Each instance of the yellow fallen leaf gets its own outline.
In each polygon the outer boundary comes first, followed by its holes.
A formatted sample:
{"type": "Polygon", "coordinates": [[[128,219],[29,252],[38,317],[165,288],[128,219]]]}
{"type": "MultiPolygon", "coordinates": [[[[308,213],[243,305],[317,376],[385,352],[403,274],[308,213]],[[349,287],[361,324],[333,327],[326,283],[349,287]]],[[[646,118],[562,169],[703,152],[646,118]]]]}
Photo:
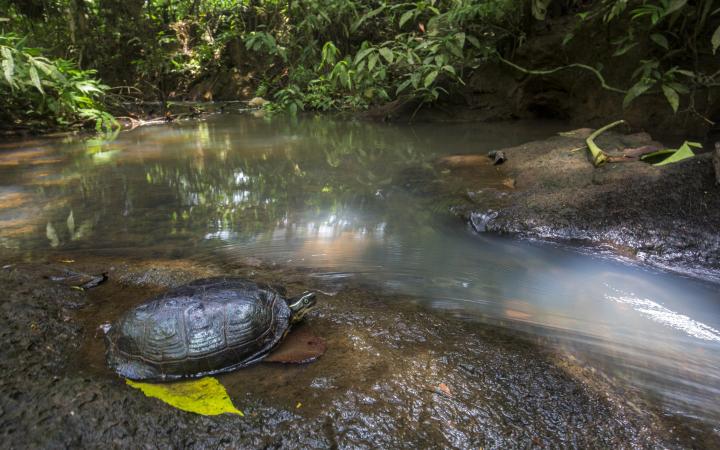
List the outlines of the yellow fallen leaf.
{"type": "Polygon", "coordinates": [[[302,407],[302,403],[301,402],[297,402],[296,407],[296,409],[298,409],[302,407]]]}
{"type": "Polygon", "coordinates": [[[59,261],[62,263],[74,263],[75,261],[76,260],[68,259],[64,259],[59,261]]]}
{"type": "Polygon", "coordinates": [[[241,411],[235,408],[224,387],[218,380],[212,377],[206,377],[196,380],[167,383],[148,383],[138,382],[126,379],[126,383],[131,387],[141,390],[146,396],[159,399],[168,404],[178,409],[203,415],[217,415],[225,413],[244,415],[241,411]]]}

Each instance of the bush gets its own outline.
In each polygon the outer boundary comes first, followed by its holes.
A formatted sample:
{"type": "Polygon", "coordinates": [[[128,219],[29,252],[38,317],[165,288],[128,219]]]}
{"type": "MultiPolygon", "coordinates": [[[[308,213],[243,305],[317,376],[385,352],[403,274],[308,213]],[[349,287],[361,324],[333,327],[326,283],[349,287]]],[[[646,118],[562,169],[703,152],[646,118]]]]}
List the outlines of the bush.
{"type": "Polygon", "coordinates": [[[95,72],[90,70],[80,70],[73,62],[63,59],[51,59],[43,57],[41,49],[25,47],[24,40],[13,34],[0,34],[0,67],[2,71],[0,78],[0,121],[12,127],[26,126],[32,128],[70,128],[93,123],[97,130],[109,130],[116,127],[117,123],[112,115],[107,112],[103,100],[109,88],[93,78],[95,72]]]}

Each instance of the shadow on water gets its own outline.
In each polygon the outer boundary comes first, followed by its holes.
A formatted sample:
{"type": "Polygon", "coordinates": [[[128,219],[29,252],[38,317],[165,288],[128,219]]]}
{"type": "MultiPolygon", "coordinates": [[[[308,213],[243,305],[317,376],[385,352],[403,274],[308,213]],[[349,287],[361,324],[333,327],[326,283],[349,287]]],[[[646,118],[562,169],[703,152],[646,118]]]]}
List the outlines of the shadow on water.
{"type": "MultiPolygon", "coordinates": [[[[129,249],[152,256],[155,247],[174,257],[191,257],[194,261],[265,266],[303,267],[312,281],[330,292],[349,280],[409,302],[416,302],[447,315],[547,338],[551,345],[623,381],[629,389],[658,402],[666,413],[714,422],[720,420],[720,286],[554,245],[474,235],[446,214],[452,194],[463,194],[468,187],[439,176],[431,161],[444,154],[486,151],[552,135],[563,125],[554,123],[473,124],[402,126],[333,121],[322,117],[268,121],[245,116],[217,116],[204,121],[136,129],[110,142],[67,139],[61,142],[34,141],[3,149],[0,155],[0,247],[32,260],[52,250],[97,253],[129,249]]],[[[478,175],[485,187],[502,189],[502,175],[491,167],[478,175]]],[[[339,348],[355,345],[339,334],[329,339],[339,348]]],[[[245,375],[227,381],[240,387],[245,375]]],[[[246,372],[265,377],[262,367],[246,372]]],[[[342,317],[341,307],[332,313],[342,317]]]]}

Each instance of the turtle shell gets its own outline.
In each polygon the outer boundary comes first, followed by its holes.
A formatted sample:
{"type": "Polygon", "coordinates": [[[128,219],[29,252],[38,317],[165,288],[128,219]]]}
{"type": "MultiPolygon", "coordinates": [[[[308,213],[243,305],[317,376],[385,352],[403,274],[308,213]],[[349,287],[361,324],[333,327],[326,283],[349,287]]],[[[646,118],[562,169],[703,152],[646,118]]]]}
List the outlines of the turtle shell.
{"type": "Polygon", "coordinates": [[[238,278],[210,278],[195,281],[187,285],[176,288],[149,300],[129,310],[114,323],[106,335],[108,347],[107,358],[109,366],[123,377],[138,380],[168,380],[199,377],[234,370],[260,361],[279,343],[289,329],[292,312],[283,297],[273,288],[238,278]]]}

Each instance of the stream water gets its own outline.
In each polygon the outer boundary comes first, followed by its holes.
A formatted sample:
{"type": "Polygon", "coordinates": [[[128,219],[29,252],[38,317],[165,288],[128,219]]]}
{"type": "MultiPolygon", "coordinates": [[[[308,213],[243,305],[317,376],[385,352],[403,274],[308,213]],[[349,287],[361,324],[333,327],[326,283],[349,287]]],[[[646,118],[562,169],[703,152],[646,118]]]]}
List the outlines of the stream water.
{"type": "MultiPolygon", "coordinates": [[[[708,423],[720,423],[720,285],[652,269],[587,250],[474,233],[448,212],[450,196],[436,194],[434,159],[447,154],[482,152],[550,136],[564,127],[557,123],[383,125],[337,121],[322,117],[268,120],[247,115],[217,115],[204,120],[141,128],[121,134],[114,140],[44,139],[0,144],[0,251],[32,259],[52,250],[109,253],[129,249],[150,254],[160,248],[176,257],[189,257],[201,261],[227,260],[245,264],[271,264],[304,267],[320,288],[332,294],[347,279],[361,280],[381,292],[402,294],[442,314],[545,337],[547,345],[571,355],[621,381],[626,387],[658,402],[664,412],[679,417],[692,417],[708,423]]],[[[489,171],[485,184],[498,185],[497,175],[489,171]]],[[[445,185],[446,192],[463,189],[445,185]]]]}

